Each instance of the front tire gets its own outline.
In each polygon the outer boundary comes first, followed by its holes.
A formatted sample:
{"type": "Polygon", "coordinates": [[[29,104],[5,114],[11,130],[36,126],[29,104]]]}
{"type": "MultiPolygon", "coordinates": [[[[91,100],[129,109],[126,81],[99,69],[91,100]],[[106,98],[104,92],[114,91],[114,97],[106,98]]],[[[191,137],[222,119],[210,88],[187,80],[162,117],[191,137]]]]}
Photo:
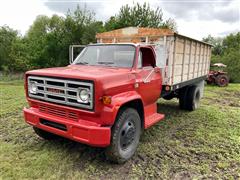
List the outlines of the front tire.
{"type": "Polygon", "coordinates": [[[106,148],[106,155],[109,160],[116,163],[123,163],[130,159],[134,154],[137,148],[139,142],[141,131],[141,121],[140,117],[138,113],[135,109],[131,108],[124,108],[122,109],[121,109],[118,115],[115,123],[112,129],[112,133],[111,142],[110,146],[106,148]]]}

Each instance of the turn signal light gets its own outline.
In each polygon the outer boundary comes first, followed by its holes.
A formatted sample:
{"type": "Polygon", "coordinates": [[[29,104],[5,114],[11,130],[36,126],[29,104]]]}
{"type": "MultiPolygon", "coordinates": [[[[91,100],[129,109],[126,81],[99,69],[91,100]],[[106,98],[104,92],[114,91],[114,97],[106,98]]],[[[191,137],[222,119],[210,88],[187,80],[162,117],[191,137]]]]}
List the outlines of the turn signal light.
{"type": "Polygon", "coordinates": [[[106,104],[111,104],[111,96],[103,96],[102,99],[103,103],[106,104]]]}
{"type": "Polygon", "coordinates": [[[170,86],[166,86],[165,89],[167,91],[171,90],[170,89],[170,86]]]}

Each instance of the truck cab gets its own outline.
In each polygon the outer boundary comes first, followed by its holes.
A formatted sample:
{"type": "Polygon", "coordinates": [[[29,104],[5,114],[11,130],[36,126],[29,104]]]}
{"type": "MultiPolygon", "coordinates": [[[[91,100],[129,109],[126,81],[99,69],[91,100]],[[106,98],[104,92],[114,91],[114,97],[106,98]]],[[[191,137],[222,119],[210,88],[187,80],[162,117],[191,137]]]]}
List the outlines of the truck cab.
{"type": "Polygon", "coordinates": [[[83,143],[93,146],[106,147],[106,152],[107,158],[114,162],[121,163],[126,161],[133,156],[138,144],[142,130],[147,128],[164,118],[164,115],[157,113],[157,101],[161,94],[162,86],[162,74],[160,69],[156,65],[156,55],[153,46],[136,43],[99,43],[86,46],[82,51],[69,66],[28,71],[25,76],[25,83],[26,95],[30,108],[24,108],[24,114],[26,122],[33,126],[34,131],[41,137],[47,139],[51,139],[58,135],[83,143]]]}

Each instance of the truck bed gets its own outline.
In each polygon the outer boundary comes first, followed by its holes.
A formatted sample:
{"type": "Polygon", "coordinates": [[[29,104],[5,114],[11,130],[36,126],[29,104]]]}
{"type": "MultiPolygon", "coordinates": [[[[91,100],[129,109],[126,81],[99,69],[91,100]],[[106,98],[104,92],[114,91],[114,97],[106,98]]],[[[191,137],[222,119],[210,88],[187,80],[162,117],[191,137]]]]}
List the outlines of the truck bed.
{"type": "Polygon", "coordinates": [[[125,28],[102,33],[96,34],[97,41],[100,43],[140,43],[147,44],[151,45],[155,47],[156,56],[156,60],[157,66],[161,68],[162,72],[163,81],[163,85],[170,86],[174,89],[182,87],[178,85],[190,82],[196,79],[202,79],[206,77],[208,73],[210,65],[211,51],[211,45],[182,35],[176,33],[171,30],[167,29],[145,28],[129,27],[125,28]]]}
{"type": "Polygon", "coordinates": [[[206,77],[208,73],[210,64],[211,52],[211,45],[176,34],[170,36],[166,36],[160,37],[158,41],[154,42],[156,51],[157,61],[157,66],[161,67],[162,71],[163,81],[163,85],[167,85],[171,86],[176,85],[183,82],[202,77],[206,77]]]}

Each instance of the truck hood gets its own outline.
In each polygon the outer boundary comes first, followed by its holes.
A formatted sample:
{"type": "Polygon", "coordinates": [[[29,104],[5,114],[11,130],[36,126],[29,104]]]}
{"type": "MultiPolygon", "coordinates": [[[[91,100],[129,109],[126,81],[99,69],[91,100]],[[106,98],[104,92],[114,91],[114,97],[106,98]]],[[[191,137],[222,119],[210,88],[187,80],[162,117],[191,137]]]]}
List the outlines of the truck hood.
{"type": "Polygon", "coordinates": [[[96,94],[97,92],[96,98],[98,99],[102,94],[113,95],[122,92],[131,90],[133,88],[133,84],[135,81],[135,76],[131,71],[131,69],[99,66],[76,65],[68,65],[70,66],[62,67],[42,69],[29,71],[25,74],[28,75],[32,75],[50,77],[55,77],[71,79],[84,80],[90,80],[95,82],[95,88],[97,88],[96,94]]]}
{"type": "Polygon", "coordinates": [[[111,67],[101,66],[97,66],[77,65],[68,65],[70,66],[62,67],[50,68],[35,70],[29,71],[25,74],[53,77],[60,77],[74,79],[94,80],[97,80],[104,79],[108,77],[120,76],[124,74],[128,74],[130,71],[130,69],[124,68],[111,67]]]}

